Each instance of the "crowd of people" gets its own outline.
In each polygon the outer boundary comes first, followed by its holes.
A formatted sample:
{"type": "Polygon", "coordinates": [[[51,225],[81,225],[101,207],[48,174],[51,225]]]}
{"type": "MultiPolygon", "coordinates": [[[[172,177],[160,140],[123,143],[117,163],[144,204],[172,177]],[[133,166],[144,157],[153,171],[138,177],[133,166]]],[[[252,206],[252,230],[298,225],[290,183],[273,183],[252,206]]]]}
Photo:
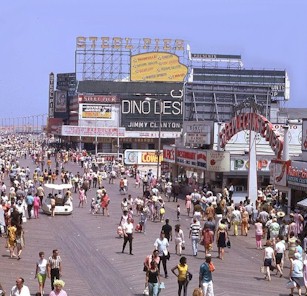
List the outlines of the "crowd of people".
{"type": "MultiPolygon", "coordinates": [[[[1,185],[0,229],[1,236],[5,236],[11,258],[20,261],[26,241],[24,227],[27,219],[39,219],[40,208],[47,197],[51,199],[51,209],[54,208],[52,200],[63,200],[63,205],[73,198],[74,193],[79,200],[78,206],[88,208],[91,214],[111,217],[109,206],[111,201],[110,192],[106,191],[105,184],[114,184],[112,194],[118,190],[118,194],[123,194],[120,203],[121,213],[117,231],[119,236],[123,238],[122,253],[125,253],[128,243],[128,254],[133,256],[133,240],[135,231],[147,235],[147,223],[163,222],[158,238],[152,238],[154,251],[144,259],[145,285],[144,294],[157,296],[165,286],[162,277],[169,278],[168,262],[173,251],[169,248],[174,240],[174,253],[179,256],[179,263],[170,270],[176,275],[178,282],[178,295],[187,295],[188,285],[192,277],[188,267],[187,257],[183,255],[188,243],[191,247],[193,256],[198,257],[199,248],[203,248],[205,253],[205,262],[199,267],[199,286],[201,290],[195,289],[194,293],[202,293],[206,296],[214,296],[212,274],[215,270],[212,260],[212,252],[216,250],[218,259],[225,260],[225,248],[231,248],[231,240],[238,236],[250,236],[251,229],[254,229],[255,239],[255,248],[263,252],[263,271],[267,280],[272,281],[272,270],[280,277],[288,277],[293,284],[291,295],[296,288],[301,296],[302,288],[307,286],[304,280],[304,273],[307,279],[307,258],[303,258],[307,245],[305,234],[305,217],[298,209],[288,216],[282,208],[278,193],[271,187],[258,192],[258,197],[254,205],[248,198],[236,204],[232,199],[232,184],[220,193],[216,193],[208,188],[195,189],[184,197],[184,203],[177,200],[182,192],[179,183],[163,176],[158,181],[152,171],[141,172],[136,169],[127,168],[117,163],[107,163],[100,167],[95,163],[95,159],[84,151],[80,152],[72,150],[53,151],[37,143],[14,139],[9,140],[16,145],[13,155],[2,150],[0,161],[1,171],[0,175],[1,185]],[[44,184],[71,184],[71,188],[62,192],[46,194],[44,184]],[[168,218],[169,202],[175,203],[177,222],[173,229],[168,218]],[[182,214],[191,219],[188,233],[181,225],[182,214]],[[75,163],[79,171],[75,174],[66,169],[68,162],[75,163]],[[22,165],[22,158],[33,160],[33,172],[31,167],[22,165]],[[131,186],[141,190],[136,197],[129,193],[131,186]],[[289,260],[290,272],[287,276],[284,270],[285,260],[289,260]],[[96,192],[90,202],[87,198],[89,190],[96,192]],[[162,267],[164,275],[160,273],[162,267]]],[[[49,295],[67,295],[63,289],[64,283],[61,279],[62,263],[57,250],[54,250],[48,260],[44,258],[44,251],[39,252],[39,259],[36,263],[35,275],[38,281],[38,295],[44,295],[46,277],[51,278],[51,291],[49,295]]],[[[22,289],[24,296],[28,294],[23,278],[18,278],[10,295],[18,295],[22,289]]]]}

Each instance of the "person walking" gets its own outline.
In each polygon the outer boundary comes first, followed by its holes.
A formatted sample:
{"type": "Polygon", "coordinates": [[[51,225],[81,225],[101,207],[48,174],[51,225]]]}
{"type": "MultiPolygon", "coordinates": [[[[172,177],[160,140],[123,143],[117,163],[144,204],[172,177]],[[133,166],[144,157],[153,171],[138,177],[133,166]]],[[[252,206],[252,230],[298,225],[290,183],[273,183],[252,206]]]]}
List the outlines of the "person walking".
{"type": "Polygon", "coordinates": [[[185,205],[187,212],[189,218],[190,215],[192,202],[192,198],[191,194],[187,194],[185,200],[185,205]]]}
{"type": "Polygon", "coordinates": [[[181,296],[181,292],[183,289],[183,296],[187,296],[187,288],[189,280],[189,277],[187,261],[186,257],[181,257],[179,261],[179,264],[175,266],[175,267],[171,269],[172,273],[177,277],[178,283],[178,296],[181,296]],[[178,274],[174,271],[177,270],[178,272],[178,274]]]}
{"type": "Polygon", "coordinates": [[[159,286],[161,282],[160,279],[160,274],[159,269],[155,260],[152,260],[150,264],[150,268],[147,270],[146,275],[145,284],[145,288],[149,287],[148,288],[149,296],[158,296],[159,294],[159,286]]]}
{"type": "Polygon", "coordinates": [[[79,189],[79,203],[78,207],[80,207],[80,205],[83,209],[84,205],[85,201],[86,203],[86,190],[82,187],[80,188],[79,189]]]}
{"type": "Polygon", "coordinates": [[[191,238],[192,242],[193,256],[197,256],[198,249],[198,245],[200,237],[200,224],[197,219],[198,218],[193,218],[193,221],[191,225],[190,226],[189,238],[191,238]]]}
{"type": "Polygon", "coordinates": [[[238,206],[235,206],[235,210],[232,213],[232,215],[231,220],[234,227],[234,236],[238,236],[238,227],[241,223],[241,212],[239,210],[238,206]]]}
{"type": "Polygon", "coordinates": [[[165,235],[165,238],[168,239],[169,242],[172,241],[172,227],[169,223],[169,219],[166,219],[165,221],[165,225],[163,225],[161,231],[163,231],[165,235]]]}
{"type": "Polygon", "coordinates": [[[59,251],[56,249],[54,249],[52,253],[52,256],[49,257],[48,262],[47,268],[48,276],[51,280],[51,290],[55,289],[54,288],[54,281],[62,276],[62,260],[60,256],[59,255],[59,251]]]}
{"type": "Polygon", "coordinates": [[[205,225],[202,230],[201,237],[201,241],[204,246],[205,250],[205,255],[209,253],[212,249],[212,245],[214,240],[214,233],[210,228],[205,225]]]}
{"type": "Polygon", "coordinates": [[[222,260],[224,260],[224,250],[226,246],[226,242],[228,241],[228,237],[227,226],[225,223],[225,220],[223,219],[220,224],[217,232],[216,239],[218,250],[218,258],[222,260]]]}
{"type": "Polygon", "coordinates": [[[123,229],[124,241],[122,249],[122,253],[124,253],[127,242],[129,242],[129,254],[132,255],[133,255],[132,250],[133,232],[134,226],[132,222],[132,218],[128,217],[127,222],[128,223],[123,224],[123,229]]]}
{"type": "Polygon", "coordinates": [[[11,221],[7,222],[9,223],[7,229],[8,235],[7,244],[9,248],[10,254],[10,258],[16,257],[16,254],[14,253],[16,237],[16,233],[17,229],[15,225],[11,223],[11,221]]]}
{"type": "Polygon", "coordinates": [[[63,289],[65,285],[65,282],[62,280],[55,280],[54,283],[54,288],[55,286],[54,290],[50,292],[49,296],[67,296],[66,290],[65,292],[63,289]]]}
{"type": "Polygon", "coordinates": [[[267,241],[266,243],[266,247],[264,250],[264,265],[266,272],[265,279],[268,279],[268,281],[271,281],[270,269],[272,265],[273,262],[276,262],[275,255],[275,253],[272,247],[272,245],[271,241],[267,241]]]}
{"type": "Polygon", "coordinates": [[[36,264],[35,277],[36,279],[37,277],[39,288],[39,292],[42,294],[40,295],[44,295],[44,289],[47,273],[47,269],[48,261],[43,257],[45,256],[44,252],[39,252],[39,259],[36,264]]]}
{"type": "Polygon", "coordinates": [[[255,232],[256,244],[257,249],[262,249],[262,245],[263,229],[263,225],[258,217],[255,224],[254,223],[255,228],[255,232]]]}
{"type": "Polygon", "coordinates": [[[40,198],[37,194],[34,196],[33,207],[34,211],[34,215],[35,219],[38,219],[39,217],[39,209],[41,206],[41,202],[40,198]]]}
{"type": "MultiPolygon", "coordinates": [[[[291,258],[290,261],[291,263],[289,276],[291,281],[293,281],[296,283],[296,287],[298,291],[298,295],[302,296],[302,292],[301,289],[304,285],[305,286],[303,270],[304,265],[302,261],[302,258],[300,254],[296,252],[294,255],[294,259],[291,258]]],[[[291,288],[291,292],[290,296],[293,296],[294,288],[291,288]]]]}
{"type": "Polygon", "coordinates": [[[24,279],[22,277],[18,277],[16,281],[16,285],[12,287],[10,294],[10,296],[31,296],[29,288],[25,285],[24,284],[24,279]]]}
{"type": "Polygon", "coordinates": [[[213,283],[212,276],[212,272],[214,272],[215,268],[211,260],[212,259],[210,254],[207,254],[205,258],[205,262],[202,264],[201,264],[199,272],[199,287],[202,288],[203,292],[203,296],[214,296],[213,283]]]}
{"type": "Polygon", "coordinates": [[[180,255],[181,257],[182,250],[184,246],[184,234],[182,229],[181,228],[180,224],[176,224],[178,225],[175,225],[175,253],[180,255]]]}
{"type": "Polygon", "coordinates": [[[160,267],[161,261],[163,266],[163,267],[165,275],[165,278],[168,278],[167,265],[167,261],[169,258],[169,252],[168,248],[169,246],[169,242],[167,238],[165,238],[165,234],[164,231],[161,231],[160,236],[161,237],[157,238],[154,244],[155,249],[159,251],[160,263],[159,261],[158,268],[160,273],[160,267]]]}
{"type": "Polygon", "coordinates": [[[15,243],[16,241],[17,255],[17,260],[19,260],[21,259],[21,255],[23,248],[25,244],[24,233],[24,231],[21,225],[19,223],[16,228],[16,238],[15,243]]]}
{"type": "Polygon", "coordinates": [[[28,192],[28,193],[25,200],[27,206],[28,218],[29,219],[33,218],[32,217],[32,212],[31,212],[33,207],[34,199],[34,198],[31,192],[28,192]]]}
{"type": "Polygon", "coordinates": [[[284,256],[286,249],[286,247],[283,235],[279,235],[277,239],[277,242],[275,246],[275,250],[276,268],[277,270],[276,275],[277,275],[279,271],[281,278],[283,275],[283,264],[284,256]]]}

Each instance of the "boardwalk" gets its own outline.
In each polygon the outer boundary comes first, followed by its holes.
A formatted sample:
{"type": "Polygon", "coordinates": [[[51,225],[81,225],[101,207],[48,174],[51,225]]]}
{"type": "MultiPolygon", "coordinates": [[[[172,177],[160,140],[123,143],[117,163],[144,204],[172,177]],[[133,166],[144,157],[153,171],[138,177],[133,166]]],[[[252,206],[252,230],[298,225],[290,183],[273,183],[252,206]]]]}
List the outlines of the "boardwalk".
{"type": "MultiPolygon", "coordinates": [[[[1,237],[0,281],[8,292],[15,282],[17,276],[25,277],[25,284],[29,286],[33,296],[37,290],[37,282],[34,278],[35,266],[39,251],[45,251],[46,256],[51,255],[52,249],[58,248],[63,261],[63,279],[66,283],[65,289],[69,296],[96,296],[143,295],[145,274],[142,270],[145,256],[151,253],[153,249],[153,243],[158,236],[162,225],[160,222],[148,222],[146,235],[138,233],[134,234],[133,249],[134,256],[121,253],[123,240],[115,236],[121,213],[120,204],[122,197],[119,193],[117,184],[110,185],[105,181],[105,186],[111,198],[110,210],[111,216],[93,215],[89,213],[89,204],[84,208],[77,208],[78,202],[77,196],[74,200],[75,209],[72,215],[65,217],[57,216],[53,218],[41,214],[39,219],[28,221],[25,225],[26,245],[20,261],[9,259],[9,252],[4,248],[5,239],[1,237]]],[[[216,296],[264,295],[268,296],[285,295],[289,294],[285,287],[286,279],[272,276],[272,282],[264,281],[263,275],[259,272],[263,256],[262,251],[255,250],[255,238],[251,231],[251,237],[231,237],[232,248],[226,251],[225,260],[223,261],[213,258],[216,269],[214,276],[214,287],[216,296]]],[[[186,238],[186,249],[183,254],[187,257],[189,269],[194,276],[188,287],[188,295],[192,295],[192,290],[198,286],[198,270],[205,257],[202,247],[197,257],[192,256],[191,244],[188,238],[188,228],[190,220],[185,214],[183,201],[181,199],[182,218],[180,222],[186,238]]],[[[179,257],[174,254],[174,242],[171,242],[171,257],[168,263],[169,279],[162,278],[167,288],[160,295],[177,296],[177,284],[176,279],[169,270],[178,263],[179,257]]],[[[177,224],[175,211],[177,203],[169,202],[166,206],[166,216],[170,218],[171,226],[177,224]]],[[[133,188],[133,181],[131,178],[129,191],[134,197],[142,192],[138,189],[133,188]]],[[[81,168],[69,163],[67,169],[74,172],[81,171],[81,168]]],[[[47,279],[45,293],[50,292],[50,280],[47,279]]],[[[91,189],[88,199],[95,196],[95,191],[91,189]]],[[[29,160],[23,161],[21,165],[32,165],[29,160]]],[[[217,256],[216,249],[212,253],[213,257],[217,256]]],[[[289,269],[287,267],[284,274],[287,275],[289,269]]]]}

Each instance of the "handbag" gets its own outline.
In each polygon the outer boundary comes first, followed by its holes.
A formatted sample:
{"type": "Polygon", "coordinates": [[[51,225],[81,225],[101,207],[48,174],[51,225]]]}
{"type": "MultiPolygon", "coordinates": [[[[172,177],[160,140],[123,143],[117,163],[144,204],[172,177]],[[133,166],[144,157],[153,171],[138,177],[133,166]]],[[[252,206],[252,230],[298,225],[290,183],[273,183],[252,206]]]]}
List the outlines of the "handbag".
{"type": "Polygon", "coordinates": [[[231,248],[231,243],[229,239],[228,240],[226,244],[227,248],[231,248]]]}
{"type": "Polygon", "coordinates": [[[296,282],[291,280],[287,282],[286,287],[288,289],[292,289],[296,287],[296,282]]]}
{"type": "Polygon", "coordinates": [[[149,291],[148,287],[146,287],[143,292],[143,296],[144,295],[148,296],[149,295],[149,291]]]}
{"type": "Polygon", "coordinates": [[[261,266],[260,268],[260,272],[264,274],[266,274],[266,270],[265,266],[261,266]]]}
{"type": "Polygon", "coordinates": [[[193,277],[193,276],[188,270],[186,276],[187,281],[191,281],[193,277]]]}
{"type": "Polygon", "coordinates": [[[159,285],[159,289],[165,289],[165,285],[164,282],[161,282],[159,285]]]}

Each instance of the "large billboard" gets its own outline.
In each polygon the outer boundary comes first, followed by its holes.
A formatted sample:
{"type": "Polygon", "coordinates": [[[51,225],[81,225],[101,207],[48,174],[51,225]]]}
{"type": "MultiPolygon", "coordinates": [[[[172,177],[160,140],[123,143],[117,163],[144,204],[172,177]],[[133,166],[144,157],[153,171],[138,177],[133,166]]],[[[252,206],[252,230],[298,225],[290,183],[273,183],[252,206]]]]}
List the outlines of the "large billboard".
{"type": "Polygon", "coordinates": [[[59,90],[55,91],[55,95],[54,110],[56,112],[62,113],[66,113],[67,111],[67,91],[57,91],[59,90]]]}
{"type": "Polygon", "coordinates": [[[81,118],[84,119],[106,120],[111,120],[113,116],[112,111],[112,106],[107,104],[81,104],[81,118]]]}
{"type": "Polygon", "coordinates": [[[123,99],[121,103],[122,120],[122,124],[126,129],[128,131],[158,131],[161,125],[161,131],[181,131],[182,125],[182,108],[183,102],[170,97],[164,97],[166,98],[160,97],[159,100],[150,100],[136,98],[128,99],[123,99]],[[161,122],[160,119],[160,111],[161,113],[161,122]]]}
{"type": "Polygon", "coordinates": [[[136,55],[131,57],[131,73],[130,77],[131,81],[149,81],[172,82],[183,82],[187,73],[187,67],[180,62],[178,56],[174,54],[163,52],[150,52],[136,55]]]}

